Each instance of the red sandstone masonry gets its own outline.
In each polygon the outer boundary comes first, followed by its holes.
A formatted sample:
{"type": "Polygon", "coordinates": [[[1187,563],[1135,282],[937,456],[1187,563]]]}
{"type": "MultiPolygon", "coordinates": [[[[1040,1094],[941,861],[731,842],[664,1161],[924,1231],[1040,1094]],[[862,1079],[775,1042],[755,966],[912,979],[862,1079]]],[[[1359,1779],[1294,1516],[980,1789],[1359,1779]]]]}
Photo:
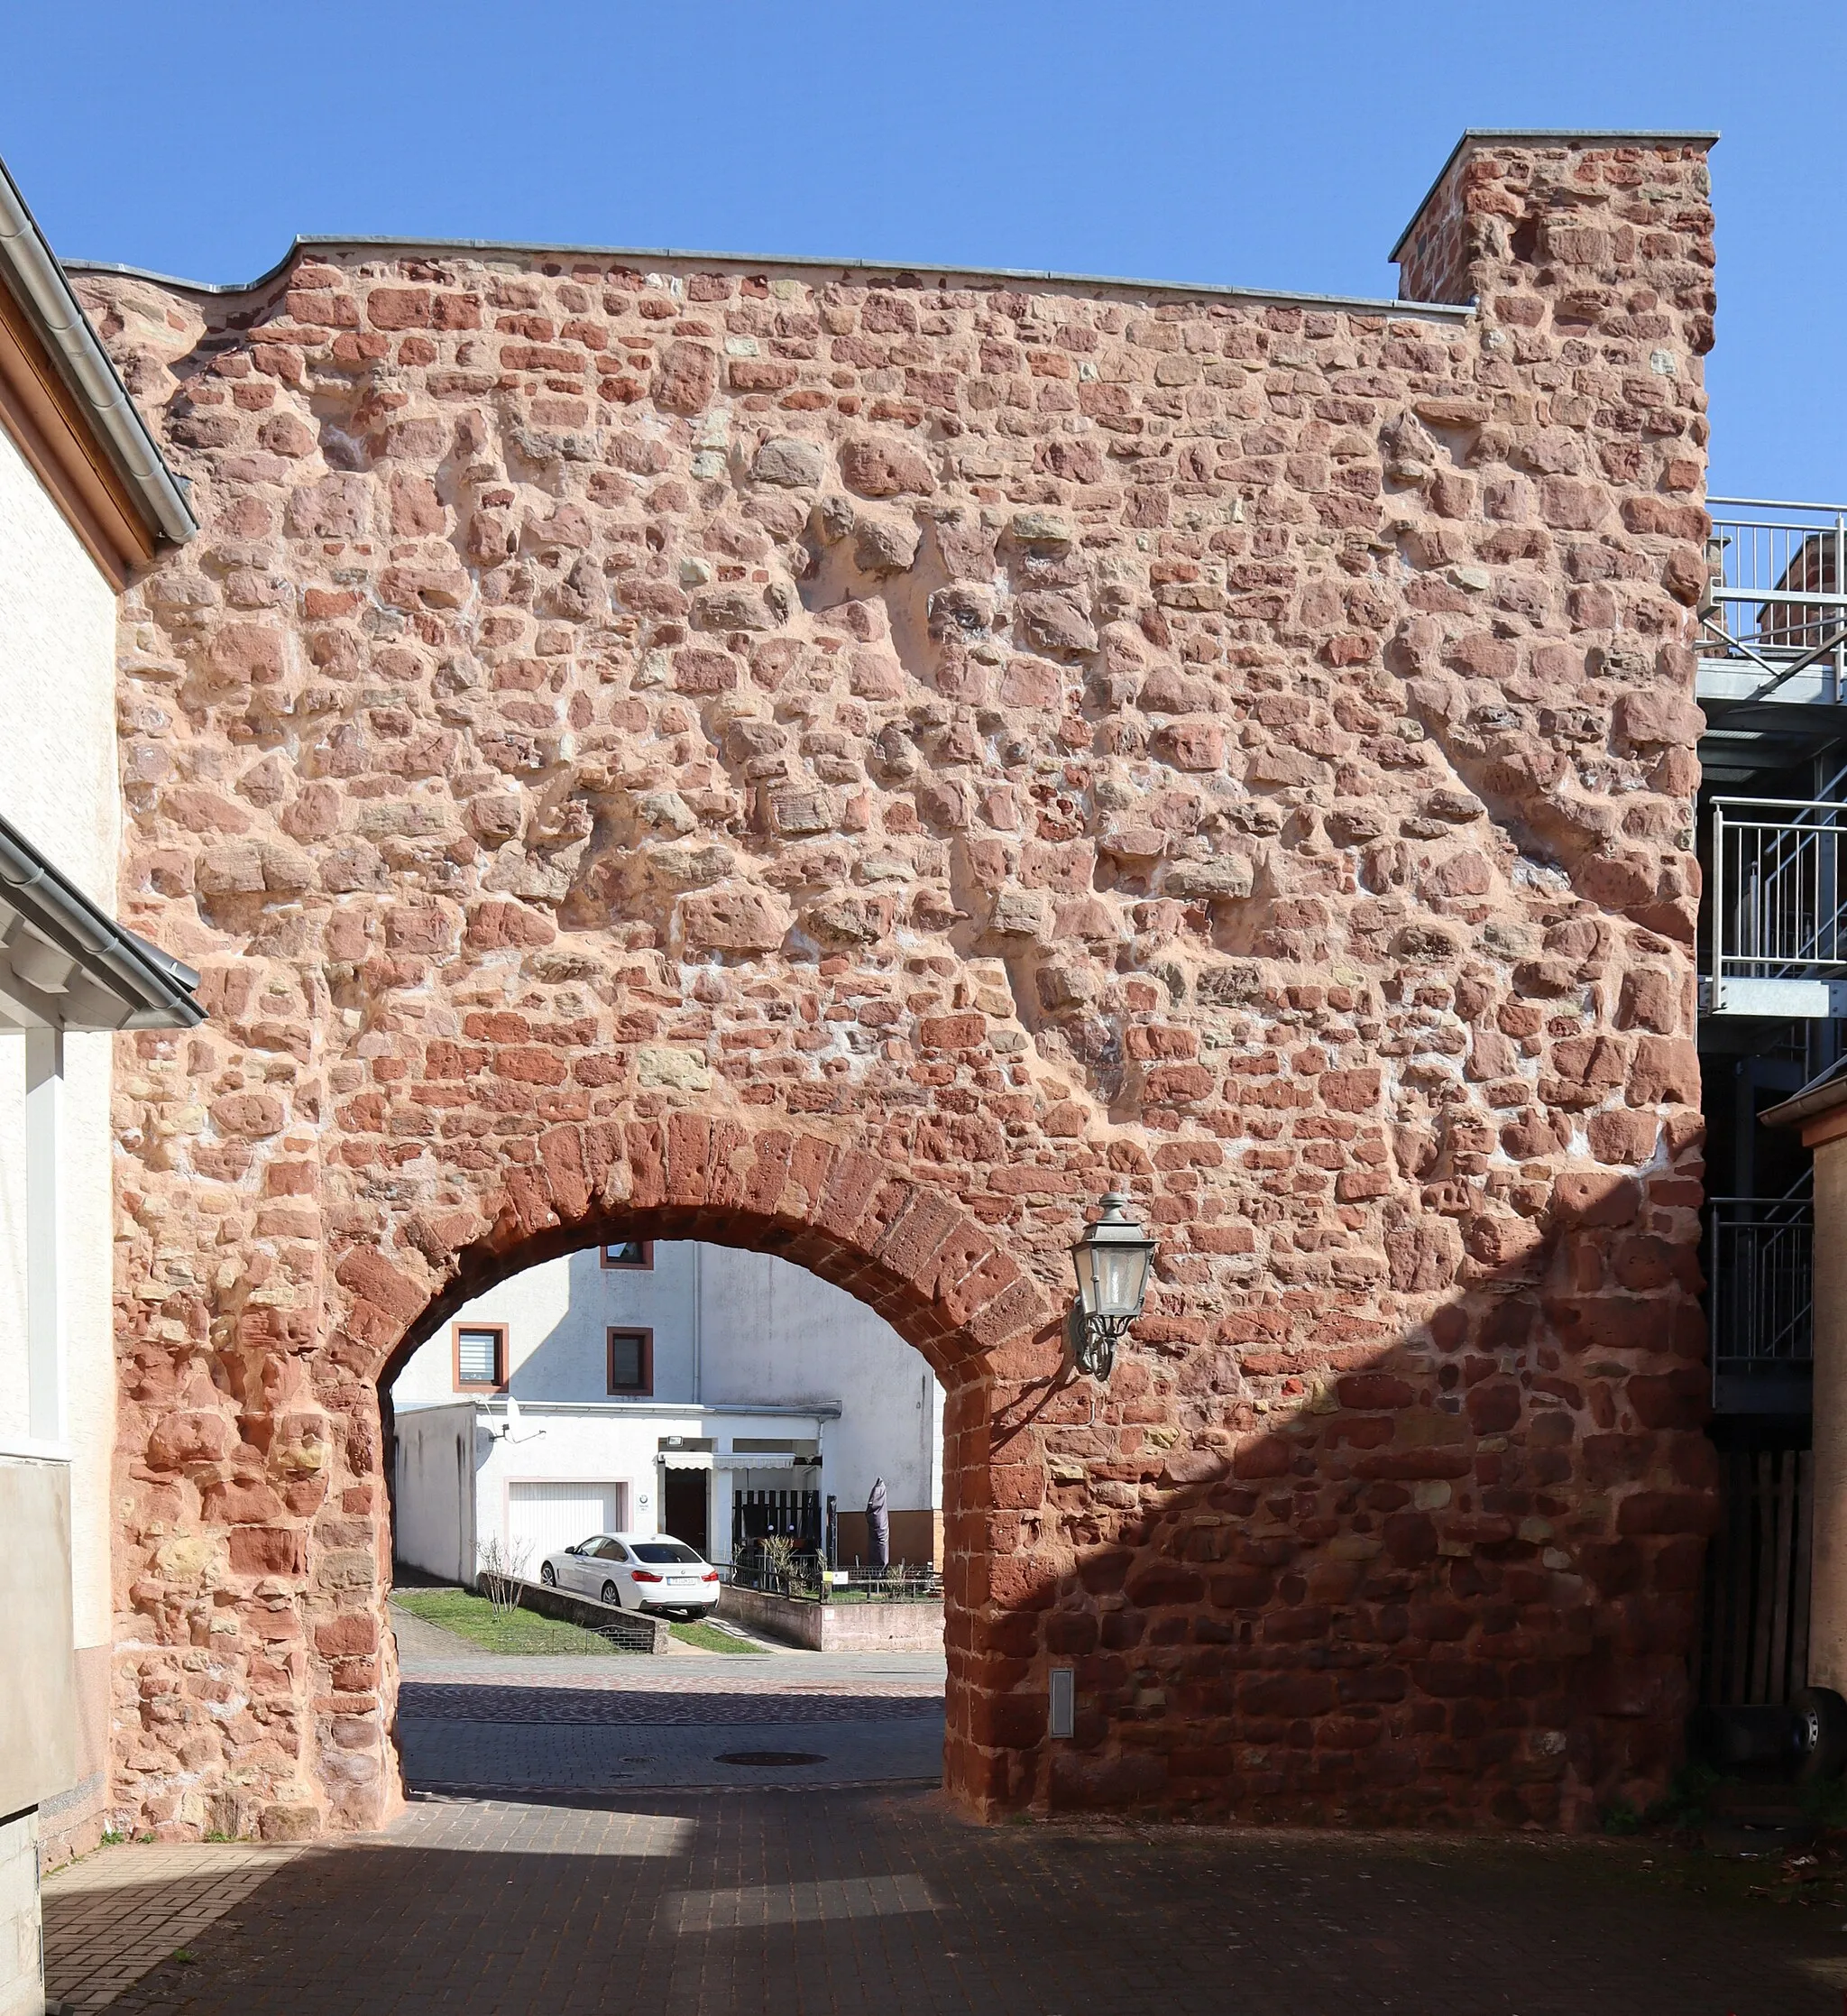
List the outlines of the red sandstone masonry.
{"type": "Polygon", "coordinates": [[[203,970],[207,1027],[123,1045],[116,1805],[133,1827],[288,1835],[375,1824],[396,1796],[379,1377],[466,1295],[510,1269],[620,1229],[767,1246],[843,1284],[887,1316],[945,1378],[951,1788],[971,1809],[1119,1805],[1180,1813],[1564,1822],[1659,1783],[1674,1755],[1711,1476],[1700,1424],[1696,1082],[1690,1036],[1693,738],[1687,612],[1700,579],[1712,239],[1697,148],[1491,144],[1463,152],[1411,238],[1405,271],[1473,314],[1295,306],[1118,288],[547,256],[302,252],[276,282],[225,300],[112,275],[84,282],[100,327],[194,491],[206,531],[128,600],[121,659],[126,901],[135,923],[203,970]],[[1083,1200],[1123,1183],[1162,1238],[1159,1284],[1107,1393],[1057,1382],[1067,1247],[1083,1200]],[[1045,1740],[1046,1667],[1077,1667],[1078,1740],[1045,1740]]]}

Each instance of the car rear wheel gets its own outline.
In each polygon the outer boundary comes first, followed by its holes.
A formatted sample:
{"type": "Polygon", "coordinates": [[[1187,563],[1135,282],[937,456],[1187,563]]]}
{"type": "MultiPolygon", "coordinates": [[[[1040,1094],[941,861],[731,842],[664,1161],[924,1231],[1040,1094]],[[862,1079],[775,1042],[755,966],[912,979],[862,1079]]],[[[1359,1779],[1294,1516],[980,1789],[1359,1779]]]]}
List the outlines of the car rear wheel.
{"type": "Polygon", "coordinates": [[[540,1579],[544,1586],[553,1588],[556,1587],[556,1572],[552,1563],[548,1560],[541,1564],[540,1579]]]}
{"type": "Polygon", "coordinates": [[[612,1580],[605,1580],[601,1590],[601,1600],[607,1606],[620,1607],[620,1597],[617,1586],[612,1580]]]}
{"type": "Polygon", "coordinates": [[[1791,1704],[1796,1724],[1795,1733],[1798,1779],[1804,1781],[1833,1777],[1847,1766],[1847,1703],[1838,1692],[1826,1688],[1803,1688],[1793,1698],[1791,1704]]]}

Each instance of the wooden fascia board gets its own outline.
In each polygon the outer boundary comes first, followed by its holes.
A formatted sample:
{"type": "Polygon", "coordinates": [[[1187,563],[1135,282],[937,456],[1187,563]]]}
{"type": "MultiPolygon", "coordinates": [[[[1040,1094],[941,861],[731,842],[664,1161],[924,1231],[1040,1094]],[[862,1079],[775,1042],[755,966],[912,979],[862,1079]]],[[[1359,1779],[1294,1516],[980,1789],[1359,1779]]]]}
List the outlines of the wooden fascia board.
{"type": "Polygon", "coordinates": [[[1805,1146],[1813,1148],[1847,1135],[1847,1104],[1816,1115],[1803,1126],[1802,1139],[1805,1146]]]}
{"type": "Polygon", "coordinates": [[[0,420],[94,560],[119,592],[136,570],[152,558],[155,548],[129,491],[9,288],[0,284],[0,420]]]}

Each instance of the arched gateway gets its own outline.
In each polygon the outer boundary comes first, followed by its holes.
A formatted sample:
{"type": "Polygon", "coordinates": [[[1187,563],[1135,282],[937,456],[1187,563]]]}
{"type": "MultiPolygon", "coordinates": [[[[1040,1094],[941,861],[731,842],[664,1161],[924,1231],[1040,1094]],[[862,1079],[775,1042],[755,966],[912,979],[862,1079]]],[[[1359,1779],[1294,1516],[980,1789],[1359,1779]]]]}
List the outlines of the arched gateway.
{"type": "Polygon", "coordinates": [[[124,1042],[122,1058],[116,1803],[128,1825],[288,1835],[376,1822],[396,1795],[378,1378],[407,1338],[500,1271],[619,1232],[770,1246],[871,1301],[949,1386],[950,1789],[974,1811],[1024,1805],[1563,1821],[1659,1781],[1675,1753],[1709,1481],[1693,1247],[1697,1232],[1688,608],[1700,594],[1710,216],[1698,144],[1478,136],[1460,149],[1405,243],[1416,307],[558,253],[324,244],[234,294],[99,272],[83,282],[103,332],[194,488],[204,534],[134,591],[122,642],[126,915],[204,972],[205,1029],[124,1042]],[[1085,1203],[1119,1183],[1162,1240],[1156,1289],[1106,1389],[1061,1377],[1058,1321],[1085,1203]],[[1075,1669],[1075,1735],[1048,1737],[1049,1671],[1075,1669]]]}
{"type": "MultiPolygon", "coordinates": [[[[354,1375],[327,1397],[354,1470],[370,1474],[379,1441],[378,1395],[418,1344],[465,1302],[527,1266],[618,1236],[702,1240],[773,1252],[855,1293],[918,1349],[945,1386],[943,1441],[946,1634],[953,1703],[944,1762],[946,1785],[973,1811],[1017,1801],[1023,1790],[992,1735],[1001,1687],[986,1680],[992,1648],[978,1621],[995,1599],[1010,1606],[1058,1570],[1015,1540],[995,1580],[989,1549],[990,1388],[995,1370],[1056,1372],[1061,1347],[1039,1291],[978,1220],[942,1190],[894,1174],[886,1159],[814,1133],[680,1112],[663,1122],[564,1124],[538,1136],[536,1160],[510,1178],[479,1216],[453,1211],[428,1224],[416,1262],[394,1265],[371,1247],[355,1247],[334,1270],[342,1365],[354,1375]]],[[[307,1634],[326,1665],[327,1693],[315,1726],[319,1772],[339,1821],[363,1826],[394,1793],[389,1730],[393,1680],[381,1606],[391,1552],[376,1490],[371,1554],[334,1563],[308,1586],[307,1634]]]]}

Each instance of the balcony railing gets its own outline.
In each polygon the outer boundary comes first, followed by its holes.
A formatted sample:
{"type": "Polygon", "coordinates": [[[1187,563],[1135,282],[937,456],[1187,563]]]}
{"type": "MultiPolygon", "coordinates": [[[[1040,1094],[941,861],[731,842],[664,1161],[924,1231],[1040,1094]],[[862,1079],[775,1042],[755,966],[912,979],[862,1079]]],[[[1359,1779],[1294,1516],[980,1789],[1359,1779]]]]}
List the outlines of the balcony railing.
{"type": "Polygon", "coordinates": [[[1824,1018],[1843,1009],[1834,997],[1847,989],[1847,870],[1842,845],[1847,839],[1847,803],[1723,797],[1712,800],[1707,869],[1710,905],[1706,916],[1704,1006],[1709,1013],[1768,1015],[1791,1018],[1824,1018]]]}
{"type": "Polygon", "coordinates": [[[1814,1204],[1808,1194],[1778,1198],[1716,1197],[1708,1201],[1705,1257],[1714,1405],[1720,1412],[1781,1413],[1806,1410],[1813,1353],[1813,1293],[1814,1204]]]}
{"type": "Polygon", "coordinates": [[[1847,702],[1847,506],[1802,504],[1756,500],[1715,498],[1710,501],[1709,587],[1700,607],[1701,698],[1847,702]]]}

